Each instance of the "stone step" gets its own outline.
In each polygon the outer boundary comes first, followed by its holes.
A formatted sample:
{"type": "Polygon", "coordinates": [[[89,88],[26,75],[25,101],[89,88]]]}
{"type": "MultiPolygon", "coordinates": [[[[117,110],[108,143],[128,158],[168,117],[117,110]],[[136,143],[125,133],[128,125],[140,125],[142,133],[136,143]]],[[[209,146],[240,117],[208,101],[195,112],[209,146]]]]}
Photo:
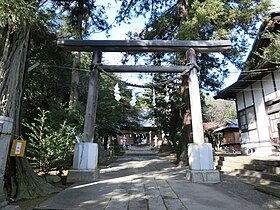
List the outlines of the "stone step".
{"type": "Polygon", "coordinates": [[[280,174],[280,167],[269,165],[263,165],[245,164],[244,167],[244,169],[250,170],[261,171],[274,174],[280,174]]]}
{"type": "Polygon", "coordinates": [[[8,205],[6,206],[1,208],[1,210],[21,210],[21,208],[17,205],[8,205]]]}
{"type": "Polygon", "coordinates": [[[236,170],[230,173],[230,175],[233,175],[241,177],[251,177],[256,178],[263,179],[271,181],[278,182],[280,183],[280,176],[279,174],[275,174],[264,172],[251,170],[243,169],[236,169],[236,170]]]}
{"type": "Polygon", "coordinates": [[[135,151],[133,150],[140,151],[146,151],[151,150],[151,146],[130,146],[129,145],[128,150],[135,151]]]}
{"type": "Polygon", "coordinates": [[[229,156],[224,157],[220,157],[216,158],[215,163],[217,170],[219,170],[223,171],[224,168],[226,172],[227,171],[232,171],[236,169],[243,169],[259,171],[264,171],[270,173],[276,174],[280,174],[279,160],[268,160],[252,159],[256,157],[238,156],[234,156],[236,157],[231,156],[229,156]]]}
{"type": "Polygon", "coordinates": [[[279,182],[280,184],[280,174],[275,174],[264,172],[266,173],[262,173],[262,178],[270,180],[277,182],[279,182]]]}
{"type": "MultiPolygon", "coordinates": [[[[216,170],[218,170],[222,172],[231,172],[237,169],[238,169],[238,168],[238,167],[227,166],[223,165],[224,166],[218,165],[214,168],[216,168],[216,170]]],[[[239,168],[240,169],[241,169],[243,168],[239,168]]]]}
{"type": "Polygon", "coordinates": [[[255,189],[259,191],[264,192],[264,193],[272,195],[276,197],[280,198],[280,184],[276,185],[259,185],[255,186],[255,189]]]}
{"type": "Polygon", "coordinates": [[[157,154],[155,153],[126,153],[125,156],[157,156],[157,154]]]}
{"type": "Polygon", "coordinates": [[[156,150],[127,150],[125,153],[126,156],[153,156],[158,155],[158,151],[156,150]]]}
{"type": "Polygon", "coordinates": [[[248,164],[244,164],[244,167],[243,168],[248,170],[263,171],[267,170],[268,168],[268,166],[264,165],[260,165],[248,164]]]}
{"type": "Polygon", "coordinates": [[[257,165],[265,165],[269,166],[280,167],[280,160],[267,160],[253,159],[252,162],[252,164],[257,165]]]}
{"type": "Polygon", "coordinates": [[[218,163],[234,163],[243,164],[247,164],[251,163],[252,159],[253,160],[251,156],[216,156],[217,160],[218,158],[218,163]]]}
{"type": "Polygon", "coordinates": [[[249,170],[245,169],[237,169],[233,171],[229,174],[232,175],[240,177],[249,177],[258,178],[262,178],[262,172],[258,171],[249,170]]]}
{"type": "Polygon", "coordinates": [[[240,156],[227,156],[223,157],[219,156],[221,157],[216,157],[215,164],[216,162],[216,169],[221,171],[228,175],[235,176],[239,178],[243,182],[253,185],[255,189],[260,191],[280,198],[280,161],[278,157],[266,157],[267,159],[263,159],[264,157],[240,156]]]}
{"type": "Polygon", "coordinates": [[[268,167],[265,171],[269,173],[276,174],[280,174],[280,167],[275,167],[269,166],[271,167],[268,167]]]}
{"type": "Polygon", "coordinates": [[[232,162],[227,161],[227,162],[222,161],[218,161],[217,167],[218,166],[224,166],[229,167],[233,169],[240,169],[244,168],[244,163],[232,162]]]}
{"type": "Polygon", "coordinates": [[[270,181],[272,180],[261,179],[254,177],[241,177],[240,180],[245,183],[253,185],[256,190],[263,192],[267,194],[275,196],[280,198],[280,183],[278,182],[270,181]]]}

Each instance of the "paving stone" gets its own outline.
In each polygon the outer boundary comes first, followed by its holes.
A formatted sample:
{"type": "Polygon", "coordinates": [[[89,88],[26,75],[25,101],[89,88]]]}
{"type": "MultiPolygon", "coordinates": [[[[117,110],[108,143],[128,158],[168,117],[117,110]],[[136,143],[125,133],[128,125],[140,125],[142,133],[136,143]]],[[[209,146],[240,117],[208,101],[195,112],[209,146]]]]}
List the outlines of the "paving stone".
{"type": "Polygon", "coordinates": [[[167,198],[162,199],[164,200],[165,205],[166,205],[168,210],[185,210],[187,209],[179,199],[167,198]]]}
{"type": "Polygon", "coordinates": [[[115,210],[120,209],[118,210],[124,209],[124,210],[128,209],[128,201],[115,200],[111,200],[107,206],[106,206],[105,210],[115,210]]]}
{"type": "Polygon", "coordinates": [[[166,207],[161,196],[156,196],[158,197],[154,197],[148,200],[148,209],[151,210],[165,210],[166,208],[166,207]]]}
{"type": "Polygon", "coordinates": [[[108,168],[101,170],[101,175],[99,179],[93,182],[85,183],[78,183],[66,189],[40,204],[36,209],[74,210],[79,209],[85,210],[89,209],[124,210],[186,210],[184,209],[193,210],[234,210],[238,209],[247,210],[257,210],[262,209],[273,201],[279,200],[277,198],[265,197],[257,191],[247,186],[241,186],[237,180],[233,185],[228,185],[234,182],[215,184],[198,184],[187,181],[184,176],[185,169],[178,168],[164,160],[160,159],[156,156],[151,157],[141,156],[122,156],[108,168]],[[259,199],[264,197],[264,200],[259,199]],[[259,200],[256,201],[254,197],[259,200]],[[241,195],[240,190],[243,192],[241,195]]]}
{"type": "Polygon", "coordinates": [[[148,208],[148,204],[147,199],[134,199],[129,201],[129,205],[128,209],[131,210],[147,210],[148,208]]]}

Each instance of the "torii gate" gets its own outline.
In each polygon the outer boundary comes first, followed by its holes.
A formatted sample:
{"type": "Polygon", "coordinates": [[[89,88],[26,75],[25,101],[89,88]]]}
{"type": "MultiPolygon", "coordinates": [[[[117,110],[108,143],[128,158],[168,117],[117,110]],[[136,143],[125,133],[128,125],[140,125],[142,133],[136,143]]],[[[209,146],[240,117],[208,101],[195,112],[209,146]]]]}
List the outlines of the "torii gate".
{"type": "MultiPolygon", "coordinates": [[[[73,170],[69,170],[67,182],[86,181],[94,181],[98,175],[97,165],[98,153],[98,149],[97,144],[93,143],[93,139],[95,126],[98,92],[99,72],[102,56],[102,52],[132,52],[136,53],[147,52],[180,52],[185,51],[189,63],[195,66],[190,70],[188,82],[189,86],[192,119],[193,141],[195,142],[188,145],[189,159],[190,170],[187,171],[187,179],[193,182],[214,183],[220,181],[219,172],[214,170],[212,148],[211,144],[204,142],[204,135],[203,130],[201,104],[198,78],[196,65],[196,52],[200,53],[221,52],[231,48],[231,43],[229,40],[209,41],[195,40],[197,41],[177,40],[58,40],[58,45],[69,51],[74,51],[93,52],[92,65],[91,64],[87,104],[82,142],[75,145],[73,165],[73,170]]],[[[188,66],[171,66],[167,67],[161,66],[138,66],[116,65],[102,65],[102,69],[108,72],[182,72],[186,70],[188,66]]]]}

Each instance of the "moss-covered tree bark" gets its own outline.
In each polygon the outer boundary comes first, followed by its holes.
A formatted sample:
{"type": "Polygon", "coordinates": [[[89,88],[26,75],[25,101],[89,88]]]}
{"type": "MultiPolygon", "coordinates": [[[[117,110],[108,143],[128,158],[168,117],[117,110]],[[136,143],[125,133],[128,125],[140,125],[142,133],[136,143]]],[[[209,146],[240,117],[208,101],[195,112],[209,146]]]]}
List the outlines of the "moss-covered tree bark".
{"type": "MultiPolygon", "coordinates": [[[[0,97],[0,115],[13,118],[14,122],[12,134],[19,135],[20,133],[20,123],[21,101],[24,88],[24,82],[27,71],[28,59],[28,54],[30,43],[31,32],[31,27],[26,21],[22,21],[19,25],[4,24],[0,29],[0,97]]],[[[5,184],[9,197],[15,200],[33,198],[57,191],[57,189],[47,183],[35,174],[29,164],[26,158],[14,158],[10,157],[8,162],[5,180],[6,179],[5,184]]]]}

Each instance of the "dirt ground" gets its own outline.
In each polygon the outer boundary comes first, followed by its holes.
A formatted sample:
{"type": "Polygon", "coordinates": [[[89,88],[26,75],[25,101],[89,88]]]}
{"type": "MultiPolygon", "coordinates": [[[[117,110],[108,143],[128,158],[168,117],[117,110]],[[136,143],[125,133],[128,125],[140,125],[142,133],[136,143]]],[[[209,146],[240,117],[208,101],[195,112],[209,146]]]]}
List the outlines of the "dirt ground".
{"type": "MultiPolygon", "coordinates": [[[[33,208],[37,206],[44,201],[58,193],[54,193],[43,197],[40,197],[35,199],[23,200],[12,202],[10,202],[10,205],[18,205],[21,209],[22,210],[33,210],[33,208]]],[[[102,164],[97,167],[101,168],[105,168],[109,166],[113,161],[117,159],[117,157],[115,157],[108,159],[109,160],[103,162],[102,164]]],[[[52,184],[55,186],[61,188],[62,191],[72,185],[71,184],[67,184],[60,182],[52,184]]],[[[58,171],[53,171],[48,173],[51,175],[57,175],[58,173],[58,171]]],[[[68,172],[66,169],[64,172],[63,170],[63,176],[67,176],[68,172]]]]}
{"type": "MultiPolygon", "coordinates": [[[[37,199],[23,200],[14,202],[10,202],[11,205],[17,205],[19,206],[21,210],[31,210],[39,204],[51,197],[58,193],[54,193],[43,197],[35,198],[37,199]]],[[[61,188],[61,190],[63,190],[72,185],[70,184],[62,184],[61,182],[59,183],[58,183],[53,184],[57,187],[61,188]]]]}
{"type": "Polygon", "coordinates": [[[24,200],[16,202],[9,203],[12,205],[17,205],[19,206],[21,210],[33,210],[34,206],[35,207],[42,202],[46,200],[55,194],[53,194],[43,197],[41,197],[36,199],[28,200],[24,200]]]}

